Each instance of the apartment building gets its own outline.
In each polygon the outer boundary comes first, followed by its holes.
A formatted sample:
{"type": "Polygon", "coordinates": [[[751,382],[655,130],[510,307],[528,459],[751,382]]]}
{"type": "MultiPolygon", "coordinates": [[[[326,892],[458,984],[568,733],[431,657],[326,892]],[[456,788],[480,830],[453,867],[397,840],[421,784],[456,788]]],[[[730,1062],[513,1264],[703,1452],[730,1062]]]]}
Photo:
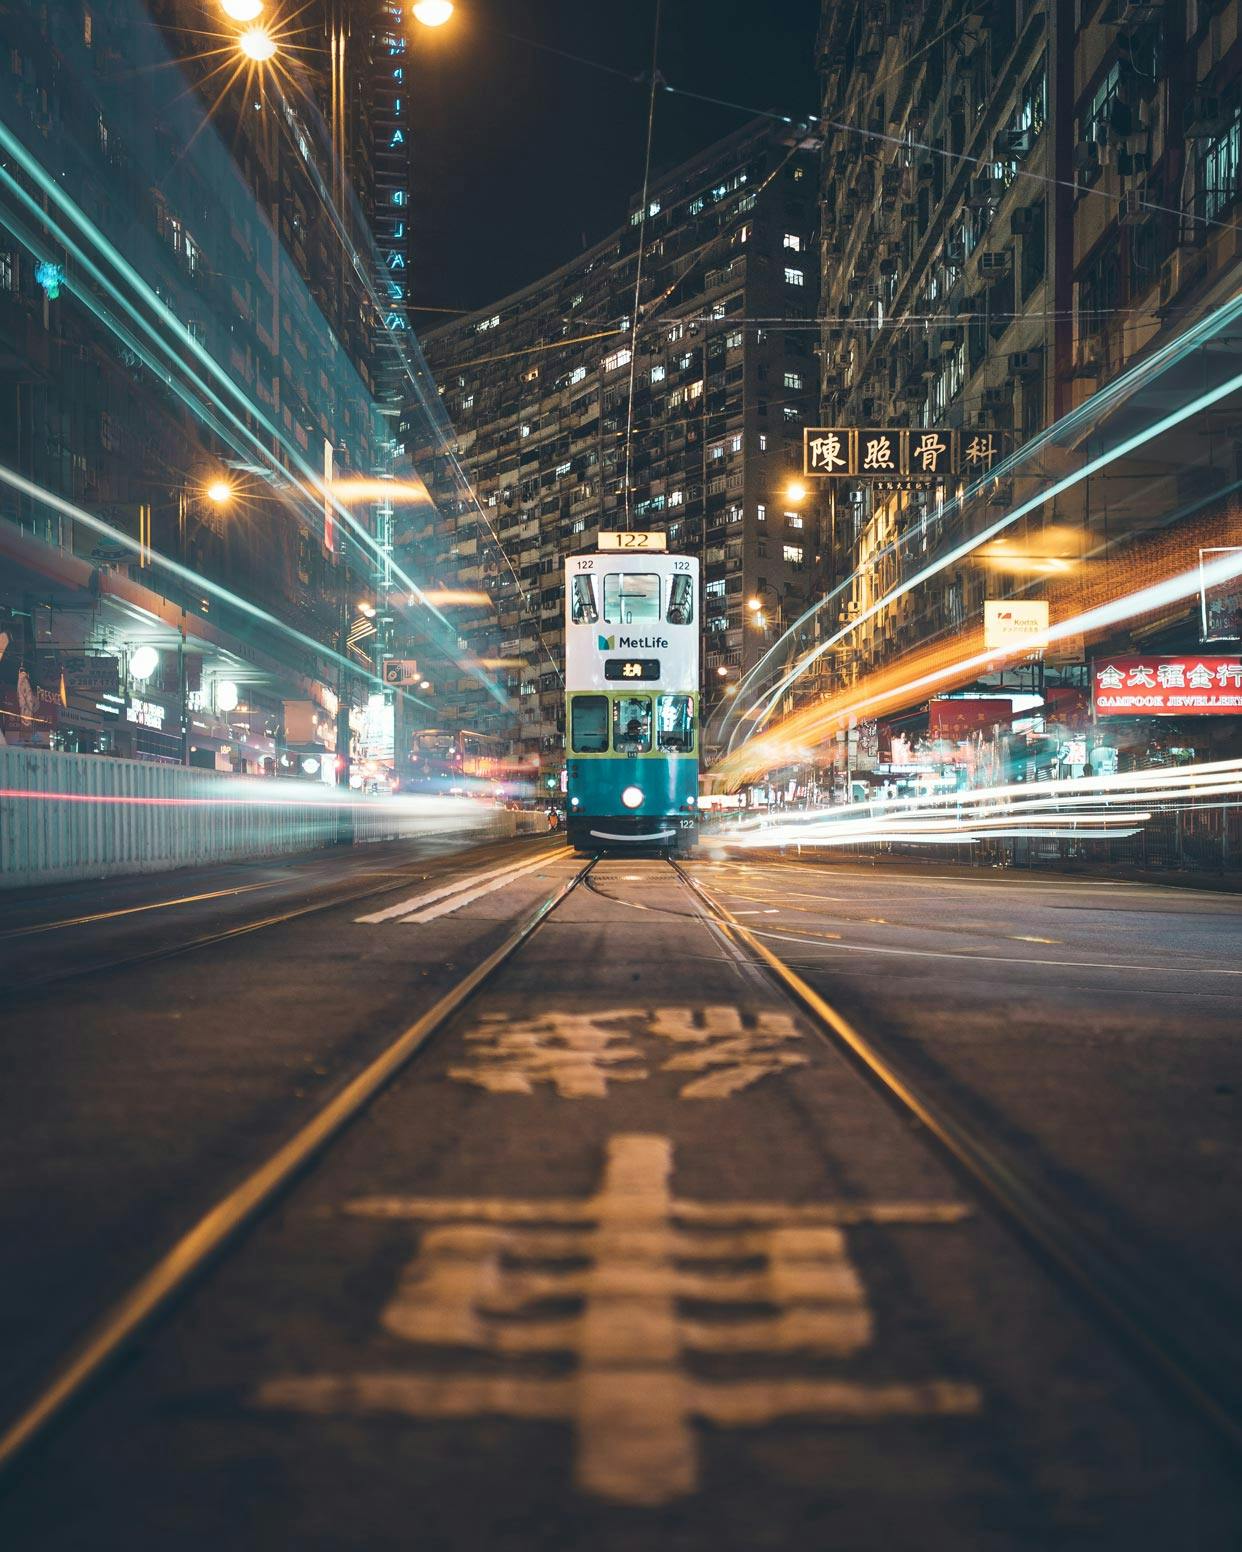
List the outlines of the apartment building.
{"type": "MultiPolygon", "coordinates": [[[[871,481],[835,488],[834,573],[853,579],[818,632],[838,631],[930,561],[1120,439],[1121,400],[1092,413],[1093,395],[1160,349],[1239,288],[1237,209],[1242,120],[1237,0],[1147,4],[1090,0],[1069,7],[1036,0],[971,0],[939,6],[896,0],[888,5],[826,3],[818,43],[825,142],[821,172],[822,425],[960,427],[1008,453],[1075,410],[1083,417],[1008,478],[984,484],[963,502],[964,478],[895,489],[871,481]]],[[[1077,530],[1066,559],[1096,555],[1173,521],[1228,484],[1237,445],[1224,410],[1211,446],[1199,422],[1048,503],[1012,530],[1014,547],[1052,556],[1057,535],[1077,530]]],[[[997,577],[970,561],[949,568],[859,626],[819,665],[823,687],[847,683],[869,667],[977,617],[997,577]]],[[[1162,389],[1164,407],[1216,379],[1204,355],[1162,389]]]]}
{"type": "Polygon", "coordinates": [[[634,200],[616,231],[539,282],[423,336],[425,355],[456,436],[448,454],[404,436],[437,504],[405,538],[426,574],[445,589],[487,597],[458,611],[460,636],[509,692],[509,709],[490,701],[472,678],[437,686],[439,720],[508,737],[529,771],[559,771],[562,749],[563,563],[567,555],[592,548],[598,530],[630,526],[666,532],[670,548],[701,556],[705,581],[703,683],[705,716],[734,692],[740,676],[802,611],[820,583],[825,558],[818,499],[791,500],[787,487],[800,468],[803,427],[814,418],[818,387],[814,340],[817,299],[817,141],[786,124],[760,120],[651,182],[645,208],[634,200]],[[465,471],[471,499],[462,501],[457,476],[465,471]]]}

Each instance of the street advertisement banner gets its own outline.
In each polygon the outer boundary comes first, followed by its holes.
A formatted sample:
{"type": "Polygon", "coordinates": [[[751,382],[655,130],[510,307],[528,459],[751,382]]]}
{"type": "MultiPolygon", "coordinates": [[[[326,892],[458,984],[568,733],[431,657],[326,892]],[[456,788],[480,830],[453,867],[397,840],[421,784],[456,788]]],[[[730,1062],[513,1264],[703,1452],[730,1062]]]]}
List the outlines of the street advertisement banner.
{"type": "Polygon", "coordinates": [[[934,698],[929,703],[929,739],[934,740],[964,741],[979,732],[989,736],[996,725],[1008,730],[1012,722],[1012,703],[1008,698],[934,698]]]}
{"type": "Polygon", "coordinates": [[[1014,600],[984,601],[984,650],[1005,650],[1047,630],[1049,622],[1049,603],[1045,600],[1014,600]]]}
{"type": "Polygon", "coordinates": [[[1128,716],[1242,715],[1242,657],[1160,656],[1119,656],[1093,662],[1093,701],[1096,717],[1128,716]]]}

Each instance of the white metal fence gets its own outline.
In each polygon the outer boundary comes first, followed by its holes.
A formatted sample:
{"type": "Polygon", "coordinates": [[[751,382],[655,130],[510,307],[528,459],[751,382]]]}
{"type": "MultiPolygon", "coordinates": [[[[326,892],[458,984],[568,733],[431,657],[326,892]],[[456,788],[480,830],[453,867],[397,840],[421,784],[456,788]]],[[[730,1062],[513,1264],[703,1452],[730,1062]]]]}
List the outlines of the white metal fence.
{"type": "Polygon", "coordinates": [[[463,842],[505,838],[542,827],[542,816],[502,810],[467,799],[418,797],[372,798],[310,782],[241,777],[168,765],[9,746],[0,748],[0,887],[143,872],[302,851],[337,842],[357,843],[439,835],[460,835],[463,842]]]}

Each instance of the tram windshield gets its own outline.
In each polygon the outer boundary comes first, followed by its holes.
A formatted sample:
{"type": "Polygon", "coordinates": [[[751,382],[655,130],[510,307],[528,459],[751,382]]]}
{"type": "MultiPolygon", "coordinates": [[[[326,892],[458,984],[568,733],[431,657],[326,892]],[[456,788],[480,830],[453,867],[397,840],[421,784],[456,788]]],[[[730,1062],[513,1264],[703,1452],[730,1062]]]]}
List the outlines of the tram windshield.
{"type": "Polygon", "coordinates": [[[693,623],[693,580],[690,575],[680,574],[672,578],[667,617],[667,623],[675,625],[684,625],[693,623]]]}
{"type": "Polygon", "coordinates": [[[586,623],[593,624],[598,622],[598,611],[592,577],[580,576],[573,577],[571,613],[572,622],[578,624],[586,623]]]}
{"type": "Polygon", "coordinates": [[[613,719],[613,747],[616,752],[630,754],[648,752],[651,747],[652,716],[651,699],[646,696],[620,697],[614,702],[613,719]]]}
{"type": "Polygon", "coordinates": [[[659,623],[660,618],[660,579],[658,574],[640,573],[611,573],[604,576],[604,610],[606,623],[625,624],[659,623]]]}
{"type": "Polygon", "coordinates": [[[693,746],[694,730],[693,701],[690,695],[662,695],[658,699],[657,747],[663,750],[689,752],[693,746]]]}
{"type": "Polygon", "coordinates": [[[573,698],[571,704],[571,746],[575,753],[605,753],[608,748],[608,698],[604,695],[580,695],[573,698]]]}

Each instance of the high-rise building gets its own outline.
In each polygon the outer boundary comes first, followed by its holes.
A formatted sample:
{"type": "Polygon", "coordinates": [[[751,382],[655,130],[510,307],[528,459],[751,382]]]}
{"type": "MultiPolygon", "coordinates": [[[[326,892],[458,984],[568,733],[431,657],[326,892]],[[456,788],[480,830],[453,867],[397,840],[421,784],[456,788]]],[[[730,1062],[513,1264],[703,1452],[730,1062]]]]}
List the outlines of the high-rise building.
{"type": "MultiPolygon", "coordinates": [[[[1059,584],[1058,608],[1070,608],[1068,589],[1116,562],[1122,579],[1143,535],[1224,512],[1238,472],[1234,401],[1167,433],[1037,506],[1039,493],[1222,379],[1216,362],[1237,345],[1226,336],[1156,384],[1102,395],[1126,373],[1157,368],[1168,345],[1238,291],[1242,101],[1237,93],[1237,2],[1175,4],[1088,0],[1074,9],[1034,0],[880,6],[825,3],[818,45],[825,133],[821,181],[822,427],[948,427],[991,441],[1002,454],[1031,447],[1032,455],[963,501],[967,478],[895,486],[836,480],[835,575],[849,584],[815,625],[822,637],[849,630],[818,666],[824,688],[842,684],[920,643],[979,622],[985,597],[1036,596],[1059,584]],[[1029,502],[1033,509],[1005,534],[1016,560],[968,555],[880,609],[877,604],[946,554],[1029,502]]],[[[1177,651],[1198,641],[1197,601],[1162,622],[1177,651]]],[[[1065,680],[1082,685],[1092,641],[1056,653],[1065,680]]]]}
{"type": "MultiPolygon", "coordinates": [[[[128,0],[35,7],[4,2],[4,187],[0,197],[0,387],[13,411],[0,425],[0,464],[28,484],[0,483],[0,698],[5,736],[65,748],[268,769],[283,746],[341,744],[349,707],[374,691],[384,610],[366,604],[392,573],[376,502],[357,499],[345,510],[319,493],[317,479],[399,473],[396,414],[383,415],[379,342],[386,334],[379,259],[369,229],[382,190],[393,210],[400,164],[376,171],[376,137],[392,138],[396,99],[380,102],[373,72],[390,66],[390,6],[374,4],[360,20],[325,0],[277,31],[277,55],[264,70],[248,66],[220,6],[203,0],[128,0]],[[18,674],[45,698],[37,719],[17,708],[18,674]],[[129,666],[143,645],[158,653],[158,668],[140,677],[129,666]],[[179,579],[169,564],[184,563],[204,584],[179,579]],[[232,500],[212,500],[215,485],[232,488],[232,500]]],[[[381,253],[406,241],[389,223],[381,228],[381,253]]]]}
{"type": "Polygon", "coordinates": [[[785,123],[756,122],[655,180],[616,231],[547,277],[424,336],[426,358],[456,436],[447,450],[421,445],[411,424],[404,435],[437,504],[407,537],[438,587],[481,600],[456,609],[461,638],[505,683],[516,711],[499,706],[468,678],[437,687],[439,715],[446,723],[513,738],[530,771],[559,769],[562,745],[563,560],[592,546],[598,530],[630,527],[667,532],[669,547],[701,556],[705,581],[704,711],[726,704],[740,677],[802,612],[821,576],[824,551],[820,506],[788,488],[801,465],[802,429],[814,415],[818,385],[813,346],[817,300],[816,142],[785,123]],[[460,498],[464,470],[471,498],[460,498]]]}

